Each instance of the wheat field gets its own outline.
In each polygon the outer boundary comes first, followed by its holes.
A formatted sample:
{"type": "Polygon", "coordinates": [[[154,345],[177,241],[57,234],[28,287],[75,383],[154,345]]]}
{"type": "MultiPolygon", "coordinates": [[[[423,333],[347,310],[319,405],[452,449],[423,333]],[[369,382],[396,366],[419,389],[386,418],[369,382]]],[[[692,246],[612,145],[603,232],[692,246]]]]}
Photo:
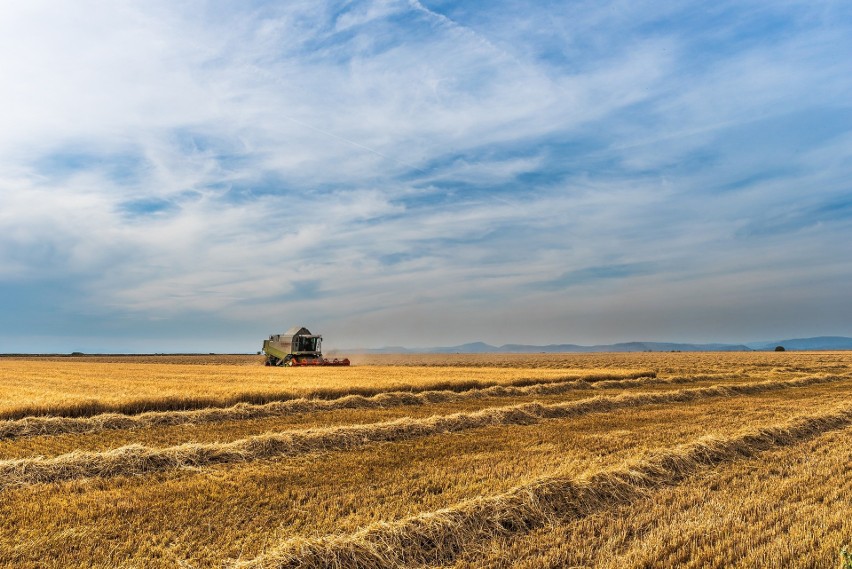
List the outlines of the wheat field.
{"type": "Polygon", "coordinates": [[[839,567],[841,547],[852,545],[852,352],[682,353],[360,356],[351,368],[266,368],[256,356],[0,357],[0,567],[92,567],[340,567],[526,567],[839,567]]]}

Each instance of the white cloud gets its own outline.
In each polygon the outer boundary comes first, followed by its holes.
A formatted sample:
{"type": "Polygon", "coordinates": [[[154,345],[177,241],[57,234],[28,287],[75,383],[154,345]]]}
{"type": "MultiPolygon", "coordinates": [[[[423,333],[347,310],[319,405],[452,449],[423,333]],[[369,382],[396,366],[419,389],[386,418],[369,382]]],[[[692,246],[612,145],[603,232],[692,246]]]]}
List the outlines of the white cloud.
{"type": "Polygon", "coordinates": [[[315,318],[344,333],[364,321],[387,327],[363,342],[426,341],[444,316],[469,340],[488,329],[512,342],[512,320],[530,335],[541,318],[542,337],[560,331],[559,322],[617,306],[626,313],[649,314],[623,305],[638,299],[658,311],[666,298],[695,298],[677,283],[696,282],[712,291],[759,290],[778,280],[793,283],[805,262],[816,274],[831,274],[828,251],[845,260],[836,231],[850,232],[839,218],[798,219],[796,207],[815,212],[828,200],[843,205],[850,142],[840,134],[816,137],[799,150],[789,116],[845,106],[851,84],[841,68],[850,50],[846,26],[806,5],[766,8],[723,4],[715,8],[719,29],[697,27],[690,9],[618,2],[601,5],[568,4],[547,10],[509,2],[474,14],[433,9],[429,3],[364,2],[339,7],[323,1],[230,7],[218,14],[204,1],[177,6],[171,3],[27,3],[0,7],[0,108],[0,279],[15,284],[49,278],[70,278],[88,295],[75,301],[87,310],[149,319],[176,318],[191,311],[227,321],[315,318]],[[537,290],[535,286],[587,268],[643,264],[655,271],[567,292],[537,290]],[[735,50],[731,39],[756,18],[769,16],[786,21],[790,33],[751,39],[735,50]],[[765,134],[787,119],[787,138],[765,134]],[[435,320],[413,331],[407,318],[435,320]],[[496,314],[481,315],[487,300],[496,314]],[[744,179],[745,187],[719,189],[744,179]]]}

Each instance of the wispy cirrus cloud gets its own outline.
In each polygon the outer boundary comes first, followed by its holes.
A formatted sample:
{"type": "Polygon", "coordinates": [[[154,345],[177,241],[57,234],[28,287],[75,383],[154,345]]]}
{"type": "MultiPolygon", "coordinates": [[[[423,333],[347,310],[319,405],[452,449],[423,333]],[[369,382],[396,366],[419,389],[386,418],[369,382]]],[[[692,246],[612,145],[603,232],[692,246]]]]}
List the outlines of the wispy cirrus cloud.
{"type": "Polygon", "coordinates": [[[81,3],[65,6],[35,2],[0,8],[0,70],[5,78],[0,99],[0,277],[10,324],[0,330],[0,351],[25,349],[24,336],[53,333],[70,348],[135,350],[155,337],[169,338],[161,348],[252,350],[257,337],[295,322],[315,324],[340,344],[425,344],[482,340],[602,342],[633,339],[742,340],[802,333],[846,333],[849,313],[842,311],[852,214],[848,206],[852,80],[843,68],[852,48],[849,7],[840,2],[678,4],[611,2],[601,4],[497,2],[487,6],[435,0],[266,3],[81,3]],[[61,287],[39,310],[36,298],[61,287]]]}

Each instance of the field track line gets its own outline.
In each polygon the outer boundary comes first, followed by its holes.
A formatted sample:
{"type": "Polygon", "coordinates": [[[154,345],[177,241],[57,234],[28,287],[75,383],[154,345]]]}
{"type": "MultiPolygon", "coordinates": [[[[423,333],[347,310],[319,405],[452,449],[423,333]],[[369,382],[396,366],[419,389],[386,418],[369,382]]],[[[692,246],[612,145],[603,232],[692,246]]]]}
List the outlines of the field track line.
{"type": "Polygon", "coordinates": [[[377,522],[351,534],[323,536],[318,538],[293,537],[254,559],[232,563],[232,569],[338,568],[343,569],[374,568],[398,568],[449,563],[467,548],[497,536],[507,537],[524,533],[552,522],[578,519],[611,506],[628,504],[649,495],[654,489],[674,485],[702,470],[738,460],[752,458],[764,451],[799,444],[827,432],[848,428],[852,423],[852,407],[846,405],[826,414],[798,418],[781,424],[745,431],[730,437],[704,437],[616,468],[577,478],[546,476],[498,495],[472,499],[438,511],[423,513],[393,522],[377,522]]]}
{"type": "MultiPolygon", "coordinates": [[[[117,403],[109,403],[98,401],[85,401],[65,404],[27,405],[0,411],[0,420],[15,420],[32,417],[88,417],[104,414],[136,415],[154,411],[181,411],[211,408],[227,408],[241,403],[259,405],[275,402],[307,399],[314,400],[331,400],[354,396],[371,397],[388,393],[387,389],[363,387],[313,389],[306,392],[247,392],[225,397],[173,397],[140,399],[117,403]]],[[[656,377],[656,370],[630,370],[621,372],[617,371],[567,375],[545,378],[518,378],[504,382],[483,380],[449,381],[445,380],[395,387],[394,392],[417,393],[432,391],[464,392],[498,386],[509,387],[520,387],[546,383],[555,383],[584,381],[589,383],[648,378],[656,377]]]]}
{"type": "Polygon", "coordinates": [[[730,386],[717,386],[614,396],[604,396],[547,405],[534,403],[488,408],[478,411],[413,419],[408,417],[384,422],[286,431],[257,435],[226,443],[189,443],[168,447],[149,447],[133,444],[102,452],[78,451],[52,457],[38,457],[0,460],[0,490],[17,485],[46,483],[84,478],[144,474],[183,468],[195,468],[219,464],[248,462],[261,459],[280,458],[320,451],[357,449],[371,443],[401,441],[438,434],[459,432],[482,427],[535,424],[547,419],[567,418],[593,413],[665,403],[686,402],[710,398],[754,394],[839,381],[848,377],[822,376],[789,380],[775,380],[730,386]]]}
{"type": "Polygon", "coordinates": [[[127,430],[147,427],[208,424],[217,422],[268,418],[345,409],[371,409],[416,406],[481,399],[543,395],[554,395],[581,390],[603,390],[690,383],[697,380],[688,377],[658,378],[643,376],[622,380],[607,380],[591,383],[585,380],[541,383],[524,386],[495,386],[458,392],[454,391],[426,391],[415,393],[405,391],[387,392],[372,396],[351,395],[335,399],[297,399],[257,405],[242,403],[229,407],[181,411],[155,411],[132,415],[111,413],[85,417],[54,417],[38,416],[0,422],[0,439],[12,439],[24,437],[92,433],[114,430],[127,430]]]}

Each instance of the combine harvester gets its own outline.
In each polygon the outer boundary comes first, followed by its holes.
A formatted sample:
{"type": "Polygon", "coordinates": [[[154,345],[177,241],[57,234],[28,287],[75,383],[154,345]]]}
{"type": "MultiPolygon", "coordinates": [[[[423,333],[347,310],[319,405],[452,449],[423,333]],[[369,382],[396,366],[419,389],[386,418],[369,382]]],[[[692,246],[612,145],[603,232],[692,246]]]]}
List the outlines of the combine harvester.
{"type": "Polygon", "coordinates": [[[303,327],[294,327],[282,334],[272,335],[263,342],[263,352],[266,356],[265,366],[350,366],[349,358],[339,360],[337,358],[330,360],[323,358],[321,351],[322,335],[312,335],[309,330],[303,327]]]}

